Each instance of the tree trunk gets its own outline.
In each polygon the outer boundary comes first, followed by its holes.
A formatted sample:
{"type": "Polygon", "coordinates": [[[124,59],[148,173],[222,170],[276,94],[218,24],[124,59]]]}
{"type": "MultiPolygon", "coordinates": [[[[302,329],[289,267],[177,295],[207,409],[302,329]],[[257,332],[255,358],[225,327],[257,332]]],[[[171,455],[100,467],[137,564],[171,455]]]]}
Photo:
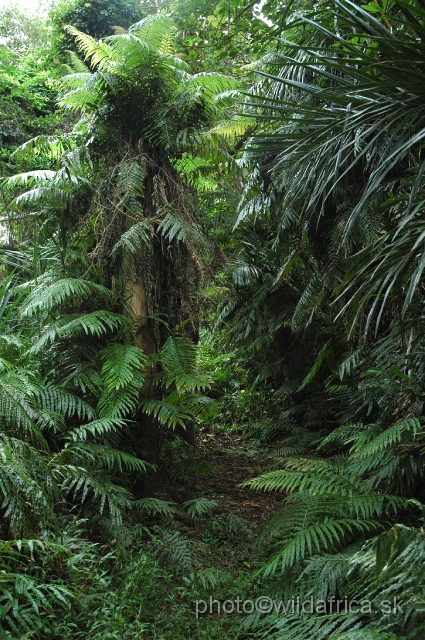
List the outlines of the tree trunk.
{"type": "MultiPolygon", "coordinates": [[[[134,343],[146,354],[158,353],[172,330],[183,332],[195,342],[198,337],[198,304],[192,293],[198,288],[200,276],[200,264],[192,238],[188,238],[186,242],[170,240],[154,233],[150,244],[142,244],[136,257],[124,250],[121,265],[121,282],[124,278],[123,293],[125,311],[131,315],[135,328],[134,343]]],[[[158,212],[174,211],[189,224],[193,224],[195,217],[194,196],[184,184],[168,159],[160,156],[152,157],[143,152],[143,143],[138,142],[138,160],[145,172],[142,207],[145,219],[158,218],[158,212]]],[[[136,455],[153,465],[156,469],[150,469],[135,482],[134,491],[138,497],[154,495],[162,490],[162,480],[159,469],[161,446],[161,428],[156,419],[139,410],[136,420],[131,432],[132,447],[136,455]]],[[[158,398],[158,390],[149,379],[152,369],[148,368],[146,372],[146,381],[140,396],[158,398]]],[[[181,434],[192,446],[196,446],[196,433],[192,423],[181,434]]]]}
{"type": "MultiPolygon", "coordinates": [[[[136,328],[134,338],[134,345],[138,347],[146,354],[152,354],[157,352],[158,346],[154,335],[152,319],[148,317],[147,295],[146,284],[144,276],[144,264],[146,257],[145,247],[142,247],[136,261],[124,251],[123,260],[123,273],[129,273],[130,277],[124,287],[124,297],[126,310],[130,315],[136,328]]],[[[161,492],[162,484],[158,468],[160,460],[160,426],[155,417],[147,414],[139,409],[135,422],[131,429],[132,448],[136,456],[154,466],[148,468],[145,474],[138,474],[133,479],[133,493],[138,498],[153,496],[161,492]]],[[[145,383],[141,391],[141,396],[151,398],[157,396],[157,391],[151,382],[150,375],[152,371],[151,367],[146,367],[145,374],[145,383]]]]}

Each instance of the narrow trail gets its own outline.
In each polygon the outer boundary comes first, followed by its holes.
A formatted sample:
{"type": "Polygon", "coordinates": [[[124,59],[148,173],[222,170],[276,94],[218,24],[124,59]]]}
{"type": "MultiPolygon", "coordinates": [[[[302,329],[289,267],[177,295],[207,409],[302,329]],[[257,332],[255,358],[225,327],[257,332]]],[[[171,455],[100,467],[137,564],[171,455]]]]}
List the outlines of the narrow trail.
{"type": "Polygon", "coordinates": [[[196,490],[198,494],[219,501],[218,511],[230,512],[245,520],[247,528],[251,534],[255,534],[259,526],[265,522],[282,503],[282,494],[257,492],[247,486],[241,487],[241,483],[265,471],[265,458],[263,452],[251,447],[247,442],[230,431],[204,431],[201,435],[199,445],[199,451],[214,468],[214,475],[203,477],[198,476],[196,490]]]}

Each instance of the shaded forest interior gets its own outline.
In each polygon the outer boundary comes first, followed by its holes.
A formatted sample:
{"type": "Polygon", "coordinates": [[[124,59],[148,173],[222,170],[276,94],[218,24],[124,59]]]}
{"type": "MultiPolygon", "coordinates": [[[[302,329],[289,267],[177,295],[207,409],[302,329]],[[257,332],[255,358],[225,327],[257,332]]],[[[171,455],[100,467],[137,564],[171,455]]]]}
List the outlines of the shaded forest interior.
{"type": "Polygon", "coordinates": [[[53,0],[29,11],[17,3],[0,7],[0,640],[311,640],[422,640],[425,636],[425,250],[425,0],[271,0],[241,4],[233,0],[53,0]]]}

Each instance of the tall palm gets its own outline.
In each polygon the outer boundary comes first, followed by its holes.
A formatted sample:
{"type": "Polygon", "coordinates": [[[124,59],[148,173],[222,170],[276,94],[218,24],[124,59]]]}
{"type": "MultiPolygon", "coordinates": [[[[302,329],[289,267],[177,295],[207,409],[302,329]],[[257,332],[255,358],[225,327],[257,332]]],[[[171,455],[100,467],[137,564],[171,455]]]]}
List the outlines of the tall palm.
{"type": "MultiPolygon", "coordinates": [[[[262,121],[262,128],[247,144],[244,159],[251,170],[239,211],[239,234],[249,242],[253,227],[260,238],[267,228],[268,245],[273,250],[266,262],[251,250],[244,272],[237,264],[233,274],[236,293],[231,293],[224,310],[228,322],[233,316],[240,342],[244,342],[245,329],[249,329],[249,344],[273,345],[262,357],[269,371],[278,371],[281,383],[292,379],[281,367],[282,354],[289,353],[289,345],[301,334],[304,345],[309,327],[313,326],[314,340],[305,362],[292,366],[292,373],[300,364],[307,379],[319,372],[326,375],[353,370],[357,365],[404,368],[411,362],[413,371],[422,371],[422,296],[424,212],[423,190],[425,117],[423,94],[423,11],[421,2],[385,2],[386,14],[376,6],[374,12],[348,0],[337,0],[305,9],[294,1],[276,49],[258,62],[259,81],[245,103],[246,112],[262,121]],[[386,338],[371,354],[369,328],[374,324],[386,338]],[[293,333],[279,348],[279,333],[285,324],[293,333]],[[259,300],[272,302],[272,313],[265,303],[258,305],[259,300]],[[240,304],[251,311],[239,313],[240,304]],[[338,341],[329,343],[332,332],[338,341]]],[[[244,261],[245,246],[236,262],[244,261]]]]}
{"type": "Polygon", "coordinates": [[[318,239],[324,235],[333,252],[350,258],[351,265],[340,291],[343,312],[347,307],[352,310],[352,326],[362,325],[365,312],[367,328],[375,318],[378,325],[387,302],[398,297],[402,298],[401,312],[405,313],[421,285],[425,259],[422,251],[424,227],[423,177],[425,166],[422,147],[425,135],[424,76],[423,66],[425,29],[423,3],[418,0],[384,2],[385,11],[373,3],[366,9],[351,0],[332,0],[331,6],[321,2],[315,10],[288,24],[287,38],[296,37],[296,42],[286,40],[280,52],[266,59],[273,71],[261,70],[264,95],[251,103],[251,109],[269,119],[271,130],[253,137],[246,152],[250,158],[257,159],[270,176],[273,186],[282,194],[279,229],[283,234],[295,212],[300,224],[308,223],[310,234],[318,239]]]}

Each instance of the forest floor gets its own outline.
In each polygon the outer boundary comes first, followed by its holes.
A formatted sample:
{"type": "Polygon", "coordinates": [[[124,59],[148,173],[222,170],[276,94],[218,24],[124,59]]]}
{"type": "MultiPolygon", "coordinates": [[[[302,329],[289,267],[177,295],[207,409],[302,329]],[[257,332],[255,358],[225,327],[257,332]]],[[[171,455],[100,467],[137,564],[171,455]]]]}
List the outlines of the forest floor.
{"type": "Polygon", "coordinates": [[[243,438],[244,431],[221,425],[202,426],[198,434],[198,446],[196,452],[182,440],[177,438],[166,443],[163,467],[164,477],[168,478],[161,497],[172,505],[172,515],[153,514],[144,525],[140,538],[126,550],[133,555],[137,546],[155,567],[155,578],[153,582],[150,573],[144,575],[135,598],[142,603],[143,621],[146,626],[143,640],[243,640],[254,637],[252,626],[256,621],[246,621],[248,612],[225,609],[225,603],[255,602],[262,594],[258,572],[268,551],[268,540],[257,541],[269,519],[282,506],[282,493],[255,492],[243,483],[266,471],[271,447],[243,438]],[[207,506],[206,512],[191,516],[186,501],[196,501],[207,506]]]}
{"type": "Polygon", "coordinates": [[[223,512],[231,512],[244,520],[251,535],[257,533],[260,526],[282,505],[282,494],[255,492],[247,486],[241,486],[241,484],[265,471],[265,450],[254,446],[233,432],[228,430],[211,429],[202,431],[199,440],[199,452],[213,466],[213,473],[209,476],[199,478],[196,487],[197,492],[205,497],[217,500],[219,504],[218,511],[223,512]]]}
{"type": "MultiPolygon", "coordinates": [[[[255,599],[256,573],[263,560],[267,542],[257,543],[258,536],[269,519],[282,504],[282,494],[257,492],[241,484],[267,470],[267,455],[271,449],[242,438],[238,431],[222,427],[203,427],[199,434],[197,460],[205,463],[204,472],[189,471],[184,480],[172,487],[170,498],[181,504],[190,499],[203,498],[217,503],[211,512],[192,519],[179,510],[175,524],[194,555],[196,570],[211,570],[222,576],[217,583],[198,590],[196,597],[193,591],[182,590],[180,604],[185,601],[185,615],[181,618],[181,609],[164,607],[164,614],[176,621],[171,634],[163,629],[161,639],[172,640],[182,637],[193,639],[204,638],[210,640],[241,640],[252,636],[241,627],[243,616],[218,611],[225,601],[248,600],[255,599]],[[213,611],[206,610],[204,615],[195,618],[195,604],[197,600],[203,603],[214,601],[213,611]]],[[[149,639],[156,640],[157,636],[152,635],[149,639]]]]}
{"type": "Polygon", "coordinates": [[[264,544],[256,545],[256,539],[265,524],[282,504],[282,494],[257,492],[242,484],[267,470],[267,449],[243,438],[234,430],[214,426],[201,429],[198,440],[198,460],[205,463],[205,469],[200,472],[191,471],[179,486],[174,487],[173,499],[182,504],[186,499],[203,498],[218,503],[210,513],[193,519],[180,512],[180,529],[185,536],[194,542],[198,541],[201,547],[200,552],[202,564],[216,567],[229,573],[236,577],[242,572],[250,573],[256,569],[264,544]]]}

